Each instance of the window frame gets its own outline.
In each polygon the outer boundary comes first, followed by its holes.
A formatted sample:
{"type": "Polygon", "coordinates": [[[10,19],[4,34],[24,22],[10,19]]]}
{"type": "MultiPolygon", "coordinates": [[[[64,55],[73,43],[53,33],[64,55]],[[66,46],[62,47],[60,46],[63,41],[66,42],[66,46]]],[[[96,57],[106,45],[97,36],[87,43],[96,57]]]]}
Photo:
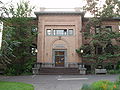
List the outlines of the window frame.
{"type": "Polygon", "coordinates": [[[32,35],[38,32],[38,27],[37,26],[33,26],[32,25],[31,30],[32,35]],[[33,31],[33,29],[34,29],[34,30],[33,31]]]}
{"type": "Polygon", "coordinates": [[[52,34],[53,34],[51,29],[47,29],[46,30],[46,34],[47,36],[52,36],[52,34]],[[51,31],[49,32],[47,32],[49,30],[51,31]],[[48,33],[49,33],[51,34],[49,35],[48,33]]]}
{"type": "Polygon", "coordinates": [[[108,29],[111,33],[112,31],[112,26],[106,25],[105,28],[108,29]],[[111,30],[109,30],[109,29],[110,29],[111,30]]]}
{"type": "Polygon", "coordinates": [[[101,26],[96,26],[95,29],[95,34],[96,34],[100,33],[100,30],[101,26]]]}
{"type": "Polygon", "coordinates": [[[73,36],[74,34],[74,29],[46,29],[46,33],[45,31],[46,35],[47,36],[73,36]],[[52,30],[49,32],[51,34],[48,34],[48,30],[52,30]],[[72,31],[71,33],[69,32],[72,31]]]}
{"type": "Polygon", "coordinates": [[[72,29],[68,29],[68,36],[73,36],[74,34],[74,30],[72,29]],[[70,34],[70,30],[72,30],[72,34],[70,34]]]}
{"type": "Polygon", "coordinates": [[[68,33],[67,29],[53,29],[53,36],[67,36],[68,34],[68,33]],[[63,30],[62,34],[57,34],[57,30],[58,31],[62,30],[61,31],[63,30]],[[66,34],[65,35],[64,30],[66,30],[66,34]],[[54,32],[55,30],[55,34],[54,32]]]}

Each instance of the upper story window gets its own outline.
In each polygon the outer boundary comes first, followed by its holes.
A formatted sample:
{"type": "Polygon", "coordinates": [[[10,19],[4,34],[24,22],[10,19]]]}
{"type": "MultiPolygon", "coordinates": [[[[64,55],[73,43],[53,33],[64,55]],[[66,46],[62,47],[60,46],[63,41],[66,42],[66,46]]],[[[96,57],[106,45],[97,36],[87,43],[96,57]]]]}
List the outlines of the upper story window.
{"type": "Polygon", "coordinates": [[[69,29],[68,33],[69,35],[73,35],[73,29],[69,29]]]}
{"type": "MultiPolygon", "coordinates": [[[[102,28],[101,26],[96,26],[95,31],[96,34],[100,33],[102,28]]],[[[110,32],[112,31],[112,26],[106,26],[102,29],[105,29],[110,32]]]]}
{"type": "Polygon", "coordinates": [[[67,34],[67,29],[54,29],[53,31],[53,35],[58,36],[66,36],[67,34]]]}
{"type": "Polygon", "coordinates": [[[120,25],[118,27],[119,29],[119,33],[120,31],[120,25]]]}
{"type": "Polygon", "coordinates": [[[110,33],[112,30],[112,26],[105,26],[105,27],[110,33]]]}
{"type": "Polygon", "coordinates": [[[95,32],[97,35],[100,31],[101,26],[100,28],[100,26],[96,26],[95,31],[95,32]]]}
{"type": "Polygon", "coordinates": [[[46,35],[49,36],[72,36],[73,34],[73,29],[52,29],[54,30],[50,29],[46,29],[46,35]]]}
{"type": "Polygon", "coordinates": [[[52,32],[51,29],[47,29],[46,32],[47,35],[50,36],[51,36],[52,32]]]}

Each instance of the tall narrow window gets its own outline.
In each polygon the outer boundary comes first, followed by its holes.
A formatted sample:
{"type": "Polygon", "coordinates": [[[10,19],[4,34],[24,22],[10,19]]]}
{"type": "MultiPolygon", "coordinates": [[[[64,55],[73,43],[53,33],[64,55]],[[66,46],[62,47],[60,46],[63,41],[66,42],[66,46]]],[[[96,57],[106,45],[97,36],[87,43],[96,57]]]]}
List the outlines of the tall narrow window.
{"type": "Polygon", "coordinates": [[[51,29],[47,29],[46,32],[47,35],[50,36],[51,36],[52,32],[51,29]]]}
{"type": "Polygon", "coordinates": [[[67,35],[67,29],[64,30],[64,35],[67,35]]]}
{"type": "Polygon", "coordinates": [[[100,29],[101,27],[100,26],[96,26],[95,31],[96,34],[100,33],[100,29]]]}
{"type": "Polygon", "coordinates": [[[104,49],[100,46],[95,46],[95,54],[100,54],[98,55],[102,54],[103,50],[104,49]]]}
{"type": "Polygon", "coordinates": [[[73,29],[69,29],[68,34],[69,35],[73,35],[73,29]]]}

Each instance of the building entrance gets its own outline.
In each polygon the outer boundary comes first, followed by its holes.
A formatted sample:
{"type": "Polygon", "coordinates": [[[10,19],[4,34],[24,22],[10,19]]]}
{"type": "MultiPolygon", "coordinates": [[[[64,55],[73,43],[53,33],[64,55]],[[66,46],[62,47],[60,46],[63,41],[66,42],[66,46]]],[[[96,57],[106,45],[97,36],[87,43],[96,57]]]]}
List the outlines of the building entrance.
{"type": "Polygon", "coordinates": [[[64,67],[65,61],[66,56],[65,58],[66,53],[65,55],[66,51],[64,50],[54,50],[54,55],[55,67],[64,67]]]}

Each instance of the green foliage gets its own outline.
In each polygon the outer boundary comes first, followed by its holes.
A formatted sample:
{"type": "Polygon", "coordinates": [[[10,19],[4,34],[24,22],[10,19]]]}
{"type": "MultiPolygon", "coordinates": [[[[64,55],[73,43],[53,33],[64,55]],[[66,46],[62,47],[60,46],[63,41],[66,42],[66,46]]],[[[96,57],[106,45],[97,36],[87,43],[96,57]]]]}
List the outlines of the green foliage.
{"type": "Polygon", "coordinates": [[[10,65],[11,61],[11,58],[15,58],[14,54],[13,53],[13,49],[14,47],[18,47],[20,43],[21,42],[15,41],[17,40],[13,40],[11,39],[13,32],[14,34],[13,30],[14,29],[8,26],[6,26],[4,30],[3,34],[2,47],[0,51],[0,63],[4,65],[4,66],[9,63],[10,65]]]}
{"type": "Polygon", "coordinates": [[[30,84],[23,83],[19,82],[12,82],[0,81],[0,90],[34,90],[34,86],[30,84]]]}
{"type": "Polygon", "coordinates": [[[77,49],[76,50],[77,53],[83,56],[85,55],[89,55],[91,50],[94,49],[89,45],[82,45],[81,48],[77,49]],[[81,51],[82,50],[85,52],[81,53],[81,51]]]}
{"type": "Polygon", "coordinates": [[[82,88],[80,89],[83,90],[91,90],[91,89],[90,85],[86,84],[83,84],[82,88]]]}
{"type": "Polygon", "coordinates": [[[5,64],[6,66],[6,74],[11,75],[19,75],[23,73],[30,73],[32,69],[32,67],[35,61],[35,59],[32,55],[30,51],[30,45],[31,47],[34,39],[35,41],[36,35],[37,34],[31,34],[31,28],[36,25],[34,25],[32,24],[33,18],[29,17],[31,15],[31,11],[32,11],[34,7],[30,6],[29,7],[29,3],[27,0],[26,2],[22,1],[23,2],[18,3],[16,9],[11,3],[10,7],[7,8],[8,11],[6,12],[9,12],[8,18],[2,18],[3,23],[4,22],[3,39],[2,44],[2,48],[0,52],[0,63],[5,64]]]}
{"type": "Polygon", "coordinates": [[[117,82],[111,82],[107,80],[101,80],[96,82],[95,82],[90,85],[86,85],[88,86],[86,88],[84,84],[82,88],[81,90],[119,90],[120,88],[120,84],[117,80],[117,82]]]}
{"type": "MultiPolygon", "coordinates": [[[[115,46],[115,43],[113,45],[113,41],[114,42],[118,43],[119,42],[120,34],[120,33],[113,31],[105,27],[104,23],[102,23],[106,20],[111,20],[115,17],[120,17],[120,1],[118,0],[105,0],[106,2],[101,7],[99,6],[100,0],[85,0],[87,4],[83,7],[86,13],[87,12],[89,11],[93,16],[94,17],[90,18],[86,24],[86,31],[84,32],[83,33],[84,38],[88,41],[87,46],[85,45],[83,45],[78,49],[75,51],[81,56],[86,58],[90,58],[90,60],[93,60],[95,65],[96,65],[95,67],[100,64],[102,65],[105,60],[109,60],[109,62],[111,62],[110,60],[113,60],[118,61],[118,59],[120,56],[120,47],[117,43],[115,46]],[[85,52],[81,54],[80,50],[82,50],[85,52]],[[90,53],[87,52],[90,51],[90,53]],[[100,28],[97,28],[98,27],[100,28]]],[[[83,62],[86,60],[83,58],[83,62]]]]}
{"type": "Polygon", "coordinates": [[[109,81],[97,81],[99,82],[95,82],[91,85],[92,89],[93,90],[113,90],[114,85],[115,84],[109,81]]]}
{"type": "Polygon", "coordinates": [[[87,4],[83,7],[84,11],[88,12],[86,11],[88,11],[93,15],[95,16],[93,17],[98,17],[102,16],[102,19],[114,17],[119,17],[120,15],[120,1],[118,0],[105,0],[105,4],[101,5],[103,6],[98,5],[102,2],[99,0],[85,0],[87,4]]]}
{"type": "Polygon", "coordinates": [[[108,73],[111,74],[120,74],[120,70],[108,70],[108,73]]]}
{"type": "Polygon", "coordinates": [[[21,62],[16,62],[8,65],[5,71],[5,74],[8,75],[23,75],[32,74],[32,68],[35,61],[35,58],[30,58],[32,59],[26,60],[27,61],[21,64],[21,62]]]}
{"type": "Polygon", "coordinates": [[[31,3],[28,1],[20,1],[20,3],[17,3],[17,9],[14,9],[16,8],[12,5],[11,4],[9,10],[11,15],[14,17],[26,17],[31,16],[31,13],[32,11],[35,7],[28,5],[31,3]]]}
{"type": "Polygon", "coordinates": [[[116,68],[116,70],[120,70],[120,61],[118,61],[116,68]]]}

